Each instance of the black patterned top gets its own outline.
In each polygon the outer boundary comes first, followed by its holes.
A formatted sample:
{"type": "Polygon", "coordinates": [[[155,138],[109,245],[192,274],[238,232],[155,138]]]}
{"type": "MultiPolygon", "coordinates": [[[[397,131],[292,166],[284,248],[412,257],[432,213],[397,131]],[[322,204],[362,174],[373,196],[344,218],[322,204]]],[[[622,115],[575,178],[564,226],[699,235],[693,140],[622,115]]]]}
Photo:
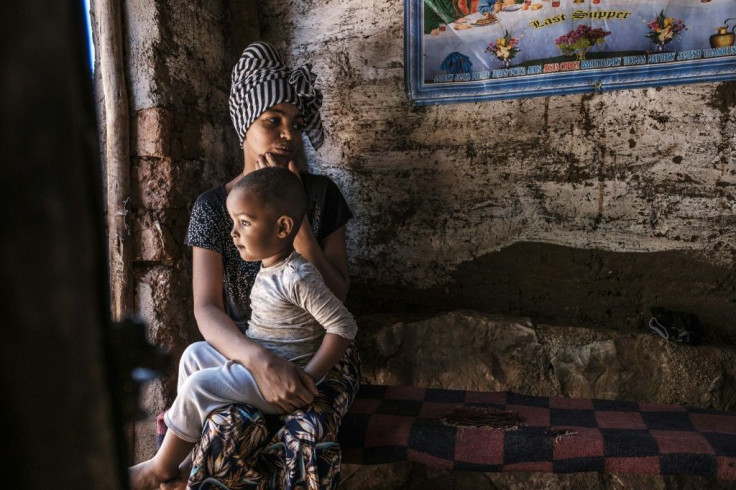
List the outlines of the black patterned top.
{"type": "MultiPolygon", "coordinates": [[[[222,255],[224,288],[227,312],[240,328],[245,330],[250,314],[250,292],[255,278],[260,268],[260,262],[247,262],[241,258],[230,236],[233,223],[226,209],[227,194],[224,185],[212,188],[199,196],[193,207],[185,241],[186,245],[212,250],[222,255]]],[[[307,215],[313,231],[319,242],[347,223],[353,215],[337,185],[326,176],[302,173],[301,176],[308,199],[307,215]]]]}

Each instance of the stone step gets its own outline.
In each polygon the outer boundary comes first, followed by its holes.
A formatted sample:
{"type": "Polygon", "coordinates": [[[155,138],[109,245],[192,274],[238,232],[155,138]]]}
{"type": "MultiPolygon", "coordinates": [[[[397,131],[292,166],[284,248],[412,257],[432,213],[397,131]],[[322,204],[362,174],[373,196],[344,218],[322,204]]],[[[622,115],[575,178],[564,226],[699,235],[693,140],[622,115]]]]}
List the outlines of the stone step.
{"type": "Polygon", "coordinates": [[[421,387],[486,391],[509,391],[530,395],[612,399],[684,405],[733,411],[736,407],[736,349],[728,346],[706,345],[693,346],[674,343],[648,331],[633,332],[602,328],[565,327],[535,324],[529,318],[502,316],[471,310],[457,310],[422,319],[409,315],[389,314],[358,317],[359,331],[358,342],[363,368],[363,381],[370,384],[409,385],[421,387]]]}

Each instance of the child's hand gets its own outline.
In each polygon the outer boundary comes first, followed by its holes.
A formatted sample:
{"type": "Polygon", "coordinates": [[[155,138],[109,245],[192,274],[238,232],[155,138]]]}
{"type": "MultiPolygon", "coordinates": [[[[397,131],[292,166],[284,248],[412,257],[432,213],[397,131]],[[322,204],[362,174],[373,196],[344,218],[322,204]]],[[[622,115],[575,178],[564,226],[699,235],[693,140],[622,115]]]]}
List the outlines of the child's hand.
{"type": "Polygon", "coordinates": [[[317,380],[309,373],[304,370],[300,370],[300,374],[304,383],[311,392],[316,396],[319,394],[315,384],[317,380]]]}
{"type": "Polygon", "coordinates": [[[187,474],[175,480],[172,480],[161,483],[158,490],[186,490],[188,477],[189,475],[187,474]]]}
{"type": "Polygon", "coordinates": [[[305,373],[311,377],[316,382],[325,377],[328,373],[342,357],[352,342],[352,339],[343,338],[339,335],[332,333],[326,333],[318,350],[304,368],[305,373]]]}

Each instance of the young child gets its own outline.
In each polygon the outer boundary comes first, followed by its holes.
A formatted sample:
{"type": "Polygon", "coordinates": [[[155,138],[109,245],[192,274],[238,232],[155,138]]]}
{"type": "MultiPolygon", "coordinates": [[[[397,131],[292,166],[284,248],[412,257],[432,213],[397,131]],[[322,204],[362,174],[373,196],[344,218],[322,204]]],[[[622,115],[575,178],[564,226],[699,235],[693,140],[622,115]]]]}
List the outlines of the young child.
{"type": "MultiPolygon", "coordinates": [[[[234,223],[231,236],[242,258],[247,261],[262,261],[251,292],[251,316],[246,334],[249,338],[300,367],[305,383],[318,395],[315,387],[341,358],[356,335],[357,325],[343,304],[325,285],[318,270],[294,250],[293,241],[302,221],[306,207],[306,196],[300,178],[288,169],[279,167],[267,167],[249,173],[235,185],[227,198],[227,209],[234,223]]],[[[215,409],[235,403],[249,404],[268,414],[276,414],[284,412],[264,399],[253,376],[243,365],[227,359],[206,342],[196,342],[186,349],[180,362],[177,397],[164,417],[168,430],[160,449],[153,458],[132,467],[129,473],[132,490],[158,488],[161,483],[179,476],[179,466],[199,439],[205,419],[215,409]]]]}

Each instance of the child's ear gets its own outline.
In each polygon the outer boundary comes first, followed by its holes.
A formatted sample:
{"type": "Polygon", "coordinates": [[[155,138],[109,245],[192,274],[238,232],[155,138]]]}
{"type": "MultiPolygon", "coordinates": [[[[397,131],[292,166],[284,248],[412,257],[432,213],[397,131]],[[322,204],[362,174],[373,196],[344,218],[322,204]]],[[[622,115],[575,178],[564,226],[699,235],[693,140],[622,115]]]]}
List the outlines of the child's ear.
{"type": "Polygon", "coordinates": [[[294,220],[290,217],[286,215],[283,215],[278,218],[277,225],[277,237],[284,239],[290,235],[294,227],[294,220]]]}

